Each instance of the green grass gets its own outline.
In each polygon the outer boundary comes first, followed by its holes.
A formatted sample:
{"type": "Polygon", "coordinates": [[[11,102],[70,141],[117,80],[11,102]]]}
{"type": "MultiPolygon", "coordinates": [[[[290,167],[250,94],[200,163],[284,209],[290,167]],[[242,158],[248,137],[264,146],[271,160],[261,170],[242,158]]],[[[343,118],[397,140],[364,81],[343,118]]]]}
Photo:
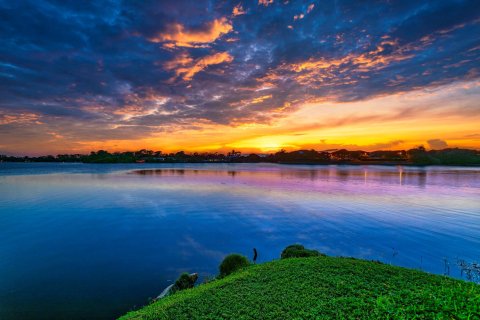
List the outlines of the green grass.
{"type": "Polygon", "coordinates": [[[480,286],[475,284],[413,270],[368,261],[345,258],[323,257],[285,259],[248,267],[222,279],[180,292],[124,316],[121,319],[297,319],[480,319],[480,286]]]}

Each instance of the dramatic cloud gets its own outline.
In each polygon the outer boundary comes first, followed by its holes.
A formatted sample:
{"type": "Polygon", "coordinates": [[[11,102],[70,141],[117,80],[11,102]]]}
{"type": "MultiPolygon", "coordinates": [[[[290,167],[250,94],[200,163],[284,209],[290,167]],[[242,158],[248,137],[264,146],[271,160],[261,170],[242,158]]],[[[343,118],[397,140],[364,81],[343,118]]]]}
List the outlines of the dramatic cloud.
{"type": "Polygon", "coordinates": [[[206,24],[200,29],[187,30],[181,23],[175,23],[167,27],[167,31],[159,34],[149,40],[153,42],[159,42],[164,43],[167,47],[172,44],[179,47],[199,47],[213,42],[223,35],[228,33],[233,30],[231,23],[225,18],[220,18],[206,24]]]}
{"type": "Polygon", "coordinates": [[[241,4],[236,5],[233,9],[232,14],[234,16],[238,16],[242,15],[246,13],[241,4]]]}
{"type": "Polygon", "coordinates": [[[174,70],[177,76],[181,76],[183,80],[190,81],[194,76],[194,75],[212,65],[217,65],[223,63],[228,63],[233,61],[233,57],[226,52],[221,52],[209,56],[205,56],[194,61],[188,55],[182,54],[177,58],[173,60],[166,63],[164,67],[168,70],[174,70]]]}
{"type": "MultiPolygon", "coordinates": [[[[68,1],[0,0],[0,37],[0,136],[2,146],[19,144],[27,139],[42,139],[42,146],[74,139],[78,148],[110,140],[107,146],[121,145],[110,141],[157,138],[181,130],[201,131],[210,126],[224,126],[233,132],[247,126],[272,126],[312,103],[354,103],[402,93],[433,89],[459,83],[479,88],[480,67],[480,2],[475,0],[415,1],[379,1],[329,0],[325,1],[281,0],[237,1],[191,0],[135,1],[108,0],[100,2],[68,1]]],[[[457,115],[464,116],[478,114],[478,109],[457,97],[457,115]]],[[[369,118],[362,114],[343,119],[334,119],[338,123],[369,118]]],[[[440,128],[418,143],[442,135],[440,128]]],[[[430,108],[440,110],[448,98],[430,108]]],[[[400,140],[404,137],[390,137],[380,143],[400,140]]],[[[452,146],[456,140],[445,137],[452,146]]],[[[479,132],[461,132],[462,136],[479,132]]],[[[327,111],[335,114],[335,106],[327,111]]],[[[414,115],[418,110],[407,111],[414,115]]],[[[382,110],[389,106],[377,106],[382,110]]]]}
{"type": "Polygon", "coordinates": [[[275,1],[273,0],[259,0],[258,3],[260,5],[267,6],[273,3],[275,1]]]}
{"type": "Polygon", "coordinates": [[[0,125],[13,124],[11,123],[24,124],[40,124],[38,115],[31,113],[8,114],[4,114],[0,113],[0,125]]]}

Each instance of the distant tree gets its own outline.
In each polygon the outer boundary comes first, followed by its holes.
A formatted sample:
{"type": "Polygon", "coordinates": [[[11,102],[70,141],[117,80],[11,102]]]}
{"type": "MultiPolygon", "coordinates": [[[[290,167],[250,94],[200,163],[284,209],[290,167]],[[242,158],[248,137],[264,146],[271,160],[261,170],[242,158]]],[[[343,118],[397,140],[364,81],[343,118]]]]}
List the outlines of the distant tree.
{"type": "Polygon", "coordinates": [[[372,160],[393,161],[408,161],[414,164],[423,165],[437,164],[452,165],[480,165],[480,152],[476,150],[453,148],[427,151],[422,145],[418,147],[407,151],[402,150],[396,151],[374,151],[369,153],[362,151],[349,151],[345,149],[338,150],[331,153],[312,150],[300,150],[288,152],[283,149],[275,153],[261,157],[254,153],[242,156],[241,152],[233,150],[226,155],[219,153],[198,153],[188,154],[183,151],[175,153],[164,154],[160,151],[155,151],[144,149],[137,151],[118,152],[110,153],[105,150],[93,151],[88,155],[72,154],[60,154],[56,156],[51,155],[35,157],[20,157],[1,155],[0,161],[24,162],[71,162],[100,163],[133,163],[138,161],[147,162],[228,162],[249,162],[254,163],[261,162],[284,163],[328,163],[340,161],[345,162],[355,162],[372,160]]]}
{"type": "Polygon", "coordinates": [[[436,158],[440,164],[449,165],[473,165],[480,164],[480,155],[478,151],[474,150],[463,149],[455,148],[449,148],[441,150],[434,150],[430,151],[431,156],[436,158]]]}
{"type": "Polygon", "coordinates": [[[254,163],[263,161],[262,160],[262,158],[258,155],[253,153],[246,156],[243,158],[244,162],[254,163]]]}
{"type": "Polygon", "coordinates": [[[423,146],[419,146],[419,147],[412,149],[408,150],[407,153],[408,158],[412,163],[420,165],[440,164],[440,161],[429,154],[423,146]]]}

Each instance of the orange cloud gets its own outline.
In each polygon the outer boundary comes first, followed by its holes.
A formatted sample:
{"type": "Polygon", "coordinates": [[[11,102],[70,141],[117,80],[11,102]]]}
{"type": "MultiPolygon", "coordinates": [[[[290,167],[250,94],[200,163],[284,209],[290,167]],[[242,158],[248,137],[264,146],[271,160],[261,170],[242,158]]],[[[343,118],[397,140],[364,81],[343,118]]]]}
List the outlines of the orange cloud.
{"type": "Polygon", "coordinates": [[[173,70],[181,66],[191,65],[193,63],[193,59],[186,53],[182,53],[178,55],[173,59],[163,64],[163,67],[167,70],[173,70]]]}
{"type": "Polygon", "coordinates": [[[311,59],[305,61],[297,64],[290,64],[289,69],[293,71],[298,73],[299,72],[320,69],[325,69],[338,66],[346,62],[347,59],[343,58],[344,59],[336,59],[338,60],[332,59],[328,60],[323,58],[317,60],[311,59]]]}
{"type": "Polygon", "coordinates": [[[270,99],[272,99],[273,95],[271,94],[267,94],[269,95],[264,95],[249,99],[246,99],[234,102],[229,105],[232,107],[240,107],[240,108],[251,105],[256,104],[258,104],[270,99]]]}
{"type": "Polygon", "coordinates": [[[390,40],[383,40],[380,44],[376,49],[364,54],[351,58],[353,63],[359,65],[367,70],[372,67],[380,68],[388,65],[394,62],[402,61],[411,58],[415,55],[406,52],[416,48],[406,47],[400,47],[395,50],[392,54],[387,55],[383,55],[380,53],[384,52],[387,46],[397,46],[397,42],[390,40]]]}
{"type": "Polygon", "coordinates": [[[184,53],[180,55],[175,59],[168,62],[164,65],[165,69],[170,70],[175,70],[176,76],[178,77],[182,77],[183,80],[188,81],[192,80],[195,75],[205,69],[211,65],[215,65],[227,62],[228,63],[233,62],[233,57],[227,52],[220,52],[212,55],[203,57],[196,60],[193,60],[188,54],[184,53]]]}
{"type": "MultiPolygon", "coordinates": [[[[333,58],[312,58],[299,62],[289,64],[285,63],[276,68],[271,70],[267,75],[262,78],[257,80],[261,83],[267,82],[274,85],[279,82],[283,82],[289,79],[303,85],[307,85],[312,88],[329,87],[340,84],[345,85],[351,85],[357,83],[359,78],[369,78],[368,72],[382,69],[392,64],[412,58],[414,54],[413,52],[419,48],[408,46],[398,46],[396,41],[385,39],[376,48],[368,52],[362,53],[351,53],[344,56],[333,58]],[[352,72],[359,74],[358,78],[352,77],[352,72]],[[389,54],[385,55],[384,51],[393,48],[389,54]]],[[[329,97],[335,100],[334,95],[329,97]]],[[[397,81],[402,81],[402,79],[397,79],[397,81]]]]}
{"type": "Polygon", "coordinates": [[[164,43],[164,46],[171,48],[174,45],[178,47],[199,47],[206,46],[219,38],[223,35],[228,33],[233,30],[232,24],[227,18],[223,17],[223,18],[213,20],[206,25],[204,29],[200,30],[187,30],[182,24],[176,23],[172,24],[168,29],[168,32],[159,34],[155,37],[148,39],[151,41],[157,43],[164,43]]]}
{"type": "Polygon", "coordinates": [[[405,48],[400,48],[391,54],[389,55],[381,55],[387,45],[396,45],[396,43],[392,41],[383,41],[376,49],[367,53],[359,54],[350,54],[341,58],[331,59],[319,58],[321,59],[310,59],[300,63],[290,65],[288,68],[293,71],[297,72],[322,69],[328,69],[334,67],[338,67],[344,64],[352,64],[357,66],[359,71],[366,71],[370,68],[387,66],[391,63],[408,59],[414,56],[411,54],[407,54],[405,48]]]}
{"type": "Polygon", "coordinates": [[[233,8],[232,16],[233,14],[233,16],[237,16],[245,14],[246,12],[243,8],[241,4],[239,4],[233,8]]]}
{"type": "Polygon", "coordinates": [[[19,114],[0,114],[0,125],[4,125],[13,123],[26,124],[32,123],[41,124],[40,120],[39,122],[40,117],[36,114],[32,113],[21,113],[19,114]]]}
{"type": "Polygon", "coordinates": [[[273,4],[274,0],[259,0],[258,3],[259,5],[270,6],[268,5],[273,4]]]}
{"type": "Polygon", "coordinates": [[[250,102],[253,104],[260,103],[264,101],[272,98],[272,97],[271,93],[270,95],[266,95],[255,98],[250,102]]]}

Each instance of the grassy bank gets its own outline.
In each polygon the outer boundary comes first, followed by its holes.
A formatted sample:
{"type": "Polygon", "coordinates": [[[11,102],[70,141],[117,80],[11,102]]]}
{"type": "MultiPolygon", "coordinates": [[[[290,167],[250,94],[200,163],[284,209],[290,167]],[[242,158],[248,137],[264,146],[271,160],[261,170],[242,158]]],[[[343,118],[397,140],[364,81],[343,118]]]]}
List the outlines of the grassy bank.
{"type": "Polygon", "coordinates": [[[346,258],[314,257],[285,259],[248,267],[222,279],[180,292],[124,316],[121,320],[134,319],[480,319],[480,286],[474,284],[413,270],[372,262],[346,258]]]}

